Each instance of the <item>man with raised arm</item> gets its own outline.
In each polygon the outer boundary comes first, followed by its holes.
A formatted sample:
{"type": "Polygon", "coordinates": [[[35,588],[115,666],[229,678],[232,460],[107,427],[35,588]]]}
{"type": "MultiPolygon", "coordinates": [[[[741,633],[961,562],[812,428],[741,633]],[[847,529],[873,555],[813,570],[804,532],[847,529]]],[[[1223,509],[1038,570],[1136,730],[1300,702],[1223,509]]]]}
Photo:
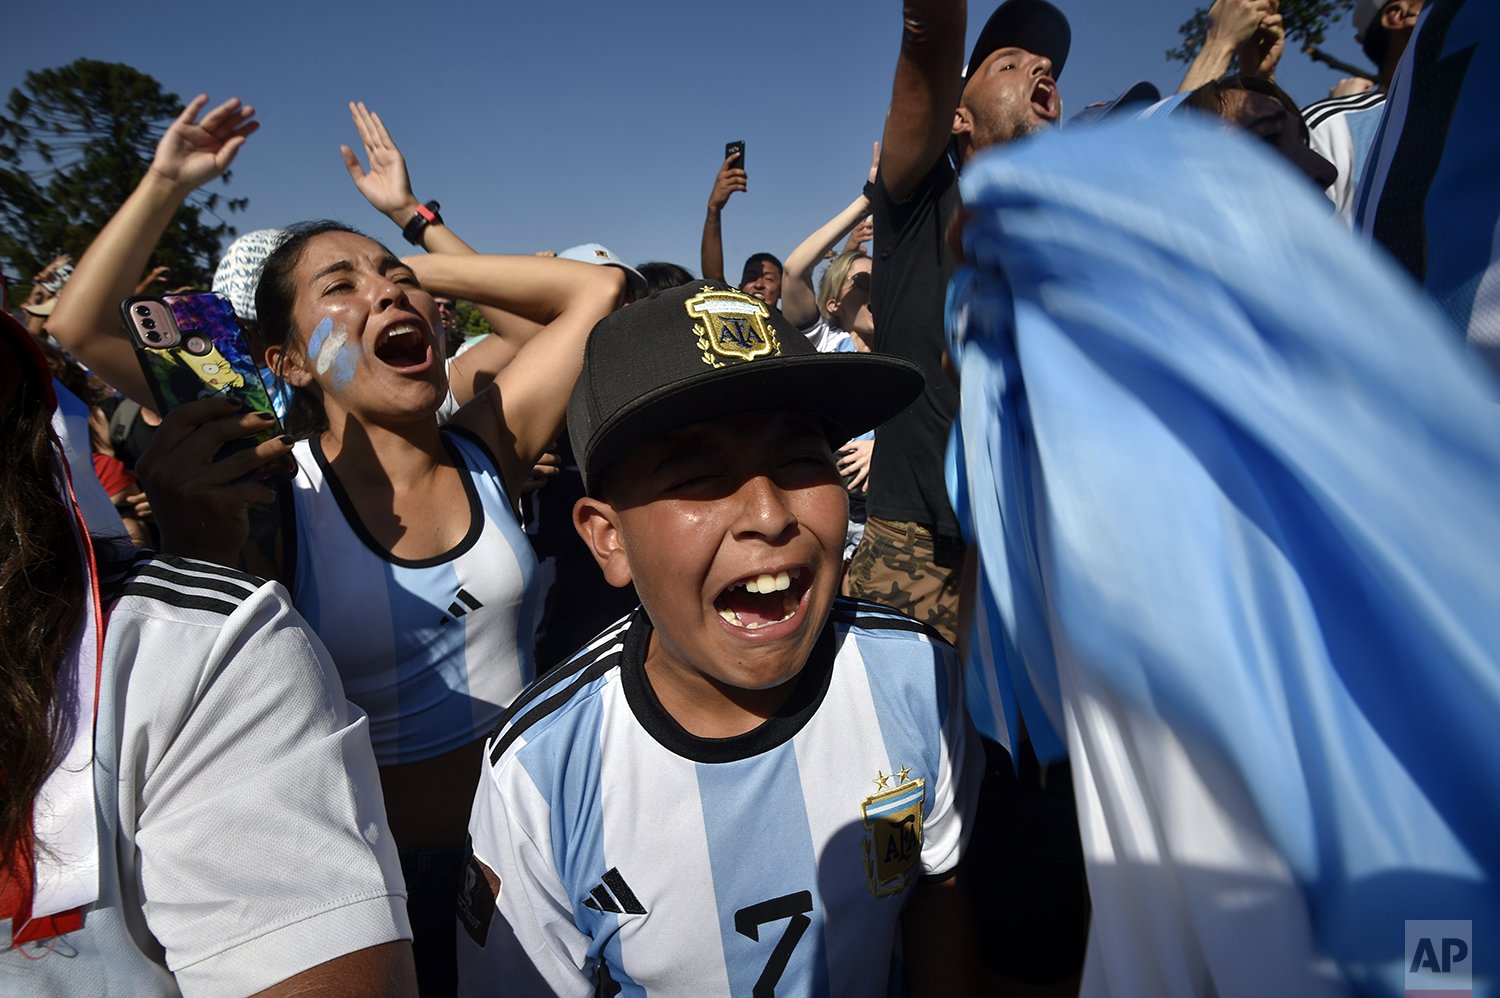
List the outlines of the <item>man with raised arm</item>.
{"type": "MultiPolygon", "coordinates": [[[[1065,15],[1045,0],[1006,0],[984,24],[965,65],[966,4],[960,0],[905,0],[904,27],[876,178],[870,186],[876,252],[872,271],[873,352],[913,360],[926,376],[923,395],[878,430],[869,479],[867,528],[850,564],[848,594],[883,603],[922,620],[954,641],[958,631],[958,600],[965,549],[944,486],[945,449],[959,394],[943,369],[945,295],[954,264],[944,239],[959,201],[958,172],[977,152],[1048,130],[1061,118],[1057,83],[1072,37],[1065,15]]],[[[1083,866],[1066,765],[1049,755],[1039,761],[1023,734],[1006,745],[1017,765],[988,740],[989,771],[981,790],[976,833],[986,846],[970,857],[971,888],[985,969],[1008,981],[1063,992],[1081,967],[1085,934],[1083,866]]]]}
{"type": "Polygon", "coordinates": [[[948,432],[958,405],[957,391],[942,370],[944,295],[954,265],[943,238],[958,201],[957,170],[979,150],[1023,137],[1057,123],[1062,108],[1055,81],[1069,50],[1070,30],[1064,15],[1045,0],[1009,0],[997,8],[981,31],[964,71],[965,4],[959,0],[908,0],[903,7],[904,28],[877,178],[871,186],[877,252],[872,277],[872,309],[876,324],[874,352],[912,359],[922,370],[928,384],[918,401],[881,428],[870,475],[869,528],[851,563],[848,593],[883,603],[933,625],[950,640],[956,639],[958,579],[964,555],[958,527],[944,490],[943,457],[948,432]]]}

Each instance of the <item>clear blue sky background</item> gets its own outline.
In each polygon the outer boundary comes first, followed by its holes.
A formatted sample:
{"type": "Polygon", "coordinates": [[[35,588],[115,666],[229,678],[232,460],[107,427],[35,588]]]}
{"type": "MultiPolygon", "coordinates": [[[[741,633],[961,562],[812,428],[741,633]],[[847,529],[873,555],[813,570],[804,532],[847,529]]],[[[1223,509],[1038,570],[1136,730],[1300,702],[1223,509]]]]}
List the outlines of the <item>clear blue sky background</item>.
{"type": "MultiPolygon", "coordinates": [[[[15,4],[3,19],[6,38],[0,85],[7,94],[30,70],[58,66],[80,57],[125,62],[153,76],[185,99],[202,90],[215,100],[234,95],[256,106],[262,126],[237,159],[228,194],[250,197],[249,209],[229,219],[242,232],[314,217],[339,217],[396,246],[400,235],[354,191],[337,152],[340,141],[358,147],[345,102],[362,98],[383,117],[407,157],[418,197],[439,199],[449,224],[483,252],[529,252],[598,240],[628,260],[669,259],[696,272],[704,205],[727,140],[746,140],[750,190],[734,197],[725,213],[725,258],[731,271],[752,251],[785,252],[857,194],[882,125],[901,28],[900,0],[765,0],[742,4],[680,0],[626,3],[550,0],[543,2],[330,3],[314,0],[209,5],[89,0],[65,4],[15,4]]],[[[1073,23],[1073,48],[1060,84],[1067,116],[1144,78],[1170,93],[1186,68],[1164,58],[1194,0],[1055,0],[1073,23]]],[[[1302,105],[1322,98],[1340,75],[1292,51],[1283,60],[1280,81],[1302,105]]],[[[1364,64],[1347,22],[1331,30],[1325,48],[1347,61],[1364,64]]],[[[969,44],[995,4],[970,2],[969,44]]]]}

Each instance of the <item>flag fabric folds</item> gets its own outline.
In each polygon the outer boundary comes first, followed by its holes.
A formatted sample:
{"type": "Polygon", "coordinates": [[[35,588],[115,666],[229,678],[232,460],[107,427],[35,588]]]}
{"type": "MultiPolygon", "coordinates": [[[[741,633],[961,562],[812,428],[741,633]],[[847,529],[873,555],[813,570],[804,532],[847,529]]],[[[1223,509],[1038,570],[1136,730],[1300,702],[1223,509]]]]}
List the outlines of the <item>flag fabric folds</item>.
{"type": "MultiPolygon", "coordinates": [[[[949,293],[950,349],[963,380],[950,468],[952,494],[984,569],[969,645],[969,704],[991,737],[1014,730],[1018,714],[1039,746],[1071,758],[1094,908],[1085,994],[1402,994],[1404,920],[1472,920],[1474,941],[1500,939],[1500,425],[1500,392],[1409,277],[1335,221],[1320,194],[1262,145],[1182,115],[1053,133],[980,156],[963,170],[966,259],[949,293]]],[[[1473,990],[1487,994],[1495,977],[1477,962],[1473,990]]]]}

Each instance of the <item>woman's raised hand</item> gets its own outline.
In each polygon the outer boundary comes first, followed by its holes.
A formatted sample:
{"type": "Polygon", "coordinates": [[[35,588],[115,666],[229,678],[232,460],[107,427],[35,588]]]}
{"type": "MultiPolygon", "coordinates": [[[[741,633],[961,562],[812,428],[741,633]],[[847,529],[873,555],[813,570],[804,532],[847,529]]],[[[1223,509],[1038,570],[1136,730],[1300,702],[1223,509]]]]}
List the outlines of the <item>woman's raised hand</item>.
{"type": "Polygon", "coordinates": [[[368,109],[363,102],[349,102],[350,113],[364,147],[369,168],[362,168],[354,151],[347,145],[341,145],[340,150],[351,178],[362,195],[378,210],[400,225],[405,224],[419,203],[413,194],[404,158],[378,115],[368,109]]]}
{"type": "Polygon", "coordinates": [[[187,106],[162,136],[149,171],[185,193],[194,189],[221,175],[228,167],[245,141],[260,125],[253,119],[254,109],[231,97],[199,119],[199,115],[209,100],[205,94],[198,94],[187,106]]]}

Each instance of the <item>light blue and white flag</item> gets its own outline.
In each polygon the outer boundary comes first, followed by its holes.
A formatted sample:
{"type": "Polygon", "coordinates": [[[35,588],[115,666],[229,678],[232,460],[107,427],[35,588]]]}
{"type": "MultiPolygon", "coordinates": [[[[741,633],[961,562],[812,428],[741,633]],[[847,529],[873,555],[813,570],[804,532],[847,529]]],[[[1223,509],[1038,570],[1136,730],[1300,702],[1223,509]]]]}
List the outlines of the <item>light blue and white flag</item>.
{"type": "Polygon", "coordinates": [[[1084,993],[1134,995],[1402,994],[1406,920],[1470,920],[1475,994],[1494,993],[1500,949],[1500,402],[1495,384],[1408,277],[1330,216],[1323,196],[1265,147],[1201,122],[1175,117],[1052,134],[980,157],[963,171],[967,260],[949,293],[950,349],[963,374],[952,496],[982,557],[985,579],[968,682],[971,708],[1013,725],[1017,704],[1029,729],[1058,733],[1072,762],[1094,909],[1084,993]]]}

